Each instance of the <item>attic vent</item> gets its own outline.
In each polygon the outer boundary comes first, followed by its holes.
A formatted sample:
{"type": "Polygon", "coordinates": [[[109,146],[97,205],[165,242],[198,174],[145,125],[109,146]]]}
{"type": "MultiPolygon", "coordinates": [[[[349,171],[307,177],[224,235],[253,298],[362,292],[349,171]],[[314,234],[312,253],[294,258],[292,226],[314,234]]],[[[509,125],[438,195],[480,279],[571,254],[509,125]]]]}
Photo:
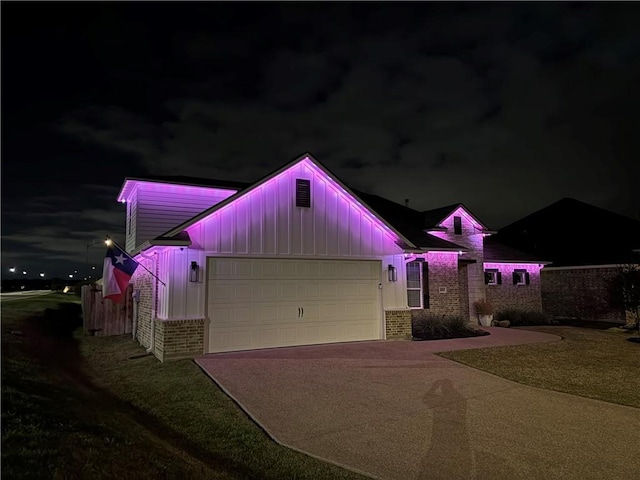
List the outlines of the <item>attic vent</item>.
{"type": "Polygon", "coordinates": [[[454,234],[458,235],[462,234],[462,224],[461,217],[459,216],[454,216],[454,234]]]}
{"type": "Polygon", "coordinates": [[[311,206],[310,189],[310,180],[302,179],[296,179],[296,206],[309,208],[311,206]]]}

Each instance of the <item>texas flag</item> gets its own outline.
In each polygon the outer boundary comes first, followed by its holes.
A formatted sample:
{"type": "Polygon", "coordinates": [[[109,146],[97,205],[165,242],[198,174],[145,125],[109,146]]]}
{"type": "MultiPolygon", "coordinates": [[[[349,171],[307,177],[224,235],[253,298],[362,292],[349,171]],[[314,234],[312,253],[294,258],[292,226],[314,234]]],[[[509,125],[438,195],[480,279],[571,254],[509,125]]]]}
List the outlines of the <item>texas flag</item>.
{"type": "Polygon", "coordinates": [[[103,298],[108,298],[117,303],[121,303],[131,278],[139,264],[119,247],[113,242],[109,244],[104,261],[103,274],[103,288],[102,292],[103,298]]]}

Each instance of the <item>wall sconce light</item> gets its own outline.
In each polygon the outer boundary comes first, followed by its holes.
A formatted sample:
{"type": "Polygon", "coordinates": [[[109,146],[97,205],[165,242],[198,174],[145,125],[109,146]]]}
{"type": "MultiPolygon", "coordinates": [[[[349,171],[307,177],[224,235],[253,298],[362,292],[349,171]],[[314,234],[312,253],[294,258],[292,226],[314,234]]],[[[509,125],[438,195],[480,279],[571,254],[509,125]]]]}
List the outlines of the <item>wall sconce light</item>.
{"type": "Polygon", "coordinates": [[[198,282],[199,280],[199,272],[200,268],[197,262],[196,261],[192,261],[190,265],[190,269],[189,280],[191,282],[198,282]]]}
{"type": "Polygon", "coordinates": [[[391,282],[396,282],[397,280],[397,268],[389,263],[388,268],[388,281],[391,282]]]}

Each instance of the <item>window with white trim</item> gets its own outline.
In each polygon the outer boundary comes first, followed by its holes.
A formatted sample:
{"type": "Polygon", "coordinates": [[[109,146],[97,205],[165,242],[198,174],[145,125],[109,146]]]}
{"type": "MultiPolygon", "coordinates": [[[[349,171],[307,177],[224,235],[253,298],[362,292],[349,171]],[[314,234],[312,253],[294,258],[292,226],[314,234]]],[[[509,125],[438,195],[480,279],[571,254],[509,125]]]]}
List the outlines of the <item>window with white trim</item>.
{"type": "Polygon", "coordinates": [[[529,285],[530,281],[529,274],[526,270],[527,269],[516,269],[513,273],[513,285],[529,285]]]}
{"type": "Polygon", "coordinates": [[[428,263],[421,259],[406,263],[407,297],[407,303],[409,308],[424,309],[430,308],[429,285],[429,278],[428,263]]]}
{"type": "Polygon", "coordinates": [[[486,269],[484,273],[485,284],[488,285],[498,285],[502,283],[501,280],[501,274],[498,269],[486,269]]]}
{"type": "Polygon", "coordinates": [[[406,264],[407,292],[408,306],[411,308],[422,308],[422,292],[421,269],[421,262],[413,261],[406,264]]]}

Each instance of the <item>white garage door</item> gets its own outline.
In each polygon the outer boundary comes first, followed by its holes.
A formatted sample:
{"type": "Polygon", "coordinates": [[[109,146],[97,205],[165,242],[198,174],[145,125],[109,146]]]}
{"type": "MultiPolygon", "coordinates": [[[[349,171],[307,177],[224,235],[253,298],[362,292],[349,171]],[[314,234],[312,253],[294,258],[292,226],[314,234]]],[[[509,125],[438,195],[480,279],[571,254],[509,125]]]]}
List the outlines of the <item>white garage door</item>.
{"type": "Polygon", "coordinates": [[[209,257],[207,267],[207,314],[210,321],[208,347],[209,352],[218,352],[275,347],[377,339],[381,338],[380,299],[379,287],[381,266],[379,261],[247,259],[209,257]]]}

